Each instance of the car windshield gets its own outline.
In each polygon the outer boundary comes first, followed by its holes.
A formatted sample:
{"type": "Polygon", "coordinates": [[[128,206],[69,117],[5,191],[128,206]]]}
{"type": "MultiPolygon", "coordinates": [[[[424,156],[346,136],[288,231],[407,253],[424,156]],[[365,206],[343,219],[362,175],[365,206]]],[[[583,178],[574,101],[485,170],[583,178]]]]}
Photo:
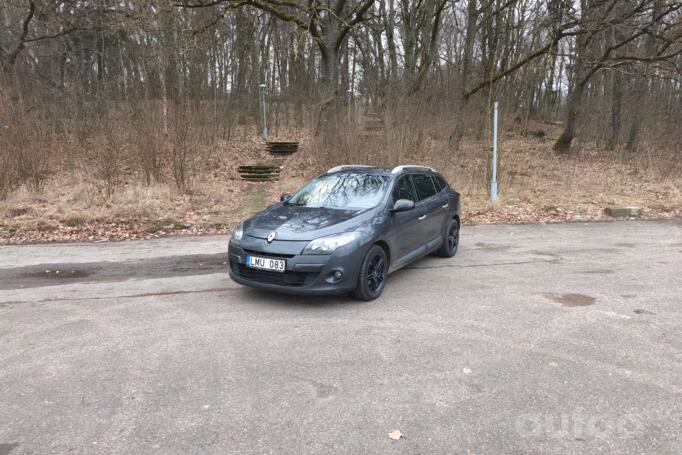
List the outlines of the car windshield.
{"type": "Polygon", "coordinates": [[[341,172],[321,175],[304,186],[289,199],[285,204],[312,207],[320,207],[340,209],[366,209],[374,207],[381,201],[388,188],[389,180],[388,176],[365,173],[355,173],[341,172]]]}

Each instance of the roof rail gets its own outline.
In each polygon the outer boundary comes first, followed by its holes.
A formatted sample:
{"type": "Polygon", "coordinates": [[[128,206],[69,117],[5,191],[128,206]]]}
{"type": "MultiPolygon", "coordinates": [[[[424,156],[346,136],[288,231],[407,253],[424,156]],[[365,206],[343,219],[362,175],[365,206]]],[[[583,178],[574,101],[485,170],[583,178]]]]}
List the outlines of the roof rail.
{"type": "Polygon", "coordinates": [[[328,170],[327,173],[332,173],[347,169],[360,168],[369,168],[374,166],[364,165],[339,165],[328,170]]]}
{"type": "Polygon", "coordinates": [[[401,166],[394,167],[390,173],[394,174],[398,173],[404,170],[413,169],[426,170],[434,172],[436,171],[432,168],[427,166],[417,165],[399,165],[401,166]]]}

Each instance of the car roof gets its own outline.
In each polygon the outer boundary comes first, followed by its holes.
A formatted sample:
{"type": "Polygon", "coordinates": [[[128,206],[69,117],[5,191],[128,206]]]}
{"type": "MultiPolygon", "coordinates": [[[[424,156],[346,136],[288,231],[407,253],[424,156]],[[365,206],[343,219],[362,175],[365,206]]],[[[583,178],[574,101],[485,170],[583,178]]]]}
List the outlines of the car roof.
{"type": "Polygon", "coordinates": [[[390,175],[390,170],[386,168],[372,166],[358,165],[341,165],[330,169],[326,172],[327,174],[334,173],[341,173],[370,174],[390,175]]]}
{"type": "Polygon", "coordinates": [[[381,167],[362,165],[340,165],[328,170],[327,173],[338,173],[343,172],[361,174],[377,174],[390,176],[393,175],[400,175],[404,173],[411,172],[436,173],[437,171],[430,167],[418,165],[403,165],[397,166],[392,169],[381,167]]]}

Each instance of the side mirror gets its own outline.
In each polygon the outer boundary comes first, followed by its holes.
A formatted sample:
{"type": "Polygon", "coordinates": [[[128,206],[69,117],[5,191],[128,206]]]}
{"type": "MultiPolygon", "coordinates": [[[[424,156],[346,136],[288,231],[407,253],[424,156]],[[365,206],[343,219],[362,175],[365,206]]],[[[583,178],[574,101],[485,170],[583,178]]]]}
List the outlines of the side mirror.
{"type": "Polygon", "coordinates": [[[391,210],[393,213],[398,212],[406,211],[414,209],[415,205],[415,202],[411,200],[403,199],[398,199],[391,210]]]}
{"type": "Polygon", "coordinates": [[[291,194],[289,193],[285,193],[280,196],[280,202],[284,202],[290,199],[291,198],[291,194]]]}

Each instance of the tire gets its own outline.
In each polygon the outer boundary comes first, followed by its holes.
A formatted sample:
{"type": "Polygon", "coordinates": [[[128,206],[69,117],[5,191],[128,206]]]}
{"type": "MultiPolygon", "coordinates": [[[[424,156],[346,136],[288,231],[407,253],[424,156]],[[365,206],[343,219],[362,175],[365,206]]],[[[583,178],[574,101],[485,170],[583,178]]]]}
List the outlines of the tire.
{"type": "Polygon", "coordinates": [[[453,257],[457,253],[459,241],[459,234],[460,226],[459,222],[456,218],[452,218],[448,224],[445,231],[442,246],[436,251],[436,255],[443,257],[453,257]]]}
{"type": "Polygon", "coordinates": [[[374,245],[369,250],[363,260],[360,270],[356,287],[352,292],[353,297],[366,301],[370,301],[379,297],[384,289],[387,275],[388,265],[388,259],[385,251],[380,245],[374,245]]]}

